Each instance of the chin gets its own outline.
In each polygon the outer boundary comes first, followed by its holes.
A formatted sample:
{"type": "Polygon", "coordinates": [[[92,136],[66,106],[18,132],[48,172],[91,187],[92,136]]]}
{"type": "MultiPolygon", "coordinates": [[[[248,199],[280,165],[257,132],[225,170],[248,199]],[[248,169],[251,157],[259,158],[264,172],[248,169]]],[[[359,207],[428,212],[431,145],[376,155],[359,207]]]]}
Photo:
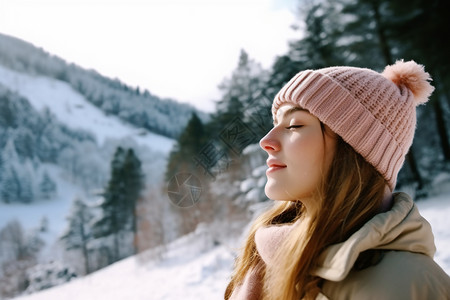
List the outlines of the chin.
{"type": "Polygon", "coordinates": [[[274,200],[277,199],[275,191],[275,187],[271,184],[269,180],[266,183],[264,191],[265,191],[265,195],[270,199],[274,200]]]}
{"type": "Polygon", "coordinates": [[[270,183],[267,183],[265,187],[265,193],[268,198],[272,200],[277,200],[284,201],[289,200],[286,194],[287,193],[281,192],[283,190],[273,185],[270,185],[270,183]]]}
{"type": "Polygon", "coordinates": [[[265,194],[269,199],[277,201],[299,201],[303,202],[302,200],[311,198],[313,194],[312,189],[296,190],[287,190],[284,185],[282,186],[268,180],[265,186],[265,194]]]}

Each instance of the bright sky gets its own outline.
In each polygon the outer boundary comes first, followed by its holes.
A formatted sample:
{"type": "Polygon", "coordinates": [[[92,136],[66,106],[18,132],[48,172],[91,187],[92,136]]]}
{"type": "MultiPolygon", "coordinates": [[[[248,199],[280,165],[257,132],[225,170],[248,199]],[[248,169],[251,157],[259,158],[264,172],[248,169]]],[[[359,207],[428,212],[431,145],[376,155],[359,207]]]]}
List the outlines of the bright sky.
{"type": "Polygon", "coordinates": [[[294,23],[297,0],[219,0],[0,0],[0,32],[23,39],[57,56],[86,68],[93,69],[108,77],[117,78],[129,85],[142,87],[161,97],[170,97],[183,102],[189,102],[206,111],[213,111],[215,102],[220,96],[217,86],[236,67],[241,47],[266,68],[271,66],[276,55],[280,55],[286,53],[288,40],[294,38],[297,33],[289,27],[294,23]]]}

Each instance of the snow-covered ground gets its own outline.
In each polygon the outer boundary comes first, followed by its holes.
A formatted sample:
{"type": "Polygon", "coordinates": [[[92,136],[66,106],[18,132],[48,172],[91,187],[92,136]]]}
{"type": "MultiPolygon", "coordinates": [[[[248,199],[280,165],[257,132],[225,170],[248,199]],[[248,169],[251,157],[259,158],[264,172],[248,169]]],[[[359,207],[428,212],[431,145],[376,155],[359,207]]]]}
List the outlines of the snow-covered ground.
{"type": "MultiPolygon", "coordinates": [[[[57,287],[34,294],[16,298],[18,300],[70,300],[74,299],[93,300],[103,299],[114,300],[140,300],[217,299],[222,299],[224,290],[229,278],[233,262],[233,249],[236,245],[223,245],[214,247],[211,235],[205,227],[203,229],[181,238],[164,248],[154,249],[135,257],[128,258],[90,275],[57,287]]],[[[435,258],[437,263],[450,275],[450,234],[448,230],[450,223],[448,217],[450,213],[450,191],[417,203],[421,214],[431,223],[435,236],[437,251],[435,258]]]]}
{"type": "Polygon", "coordinates": [[[121,139],[127,137],[132,137],[138,144],[147,146],[151,149],[165,153],[170,151],[174,143],[172,139],[130,126],[114,116],[108,116],[102,111],[89,102],[69,85],[65,82],[42,76],[34,76],[27,74],[14,71],[0,65],[0,83],[6,86],[13,91],[28,99],[33,107],[38,111],[42,111],[46,106],[64,124],[73,129],[81,129],[94,133],[100,146],[108,138],[121,139]]]}
{"type": "Polygon", "coordinates": [[[112,300],[117,299],[135,300],[140,299],[153,300],[162,299],[166,300],[175,299],[218,299],[223,298],[223,293],[232,268],[233,258],[231,247],[223,245],[214,247],[211,235],[203,229],[185,236],[162,248],[153,249],[136,256],[125,259],[83,278],[74,280],[66,284],[26,296],[14,298],[18,300],[39,300],[104,299],[112,300]]]}
{"type": "Polygon", "coordinates": [[[431,224],[435,238],[435,242],[437,250],[434,259],[450,276],[450,218],[449,220],[450,212],[450,192],[424,200],[416,203],[421,213],[431,224]]]}

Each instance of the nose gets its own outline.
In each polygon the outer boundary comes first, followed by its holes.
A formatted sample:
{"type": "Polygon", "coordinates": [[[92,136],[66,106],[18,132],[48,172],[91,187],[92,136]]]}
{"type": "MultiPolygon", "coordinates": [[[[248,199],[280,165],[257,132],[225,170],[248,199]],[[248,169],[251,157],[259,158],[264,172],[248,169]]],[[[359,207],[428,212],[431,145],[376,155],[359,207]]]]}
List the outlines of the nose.
{"type": "Polygon", "coordinates": [[[274,129],[273,129],[268,133],[261,139],[259,143],[261,148],[267,152],[279,151],[281,147],[281,145],[275,134],[274,129]]]}

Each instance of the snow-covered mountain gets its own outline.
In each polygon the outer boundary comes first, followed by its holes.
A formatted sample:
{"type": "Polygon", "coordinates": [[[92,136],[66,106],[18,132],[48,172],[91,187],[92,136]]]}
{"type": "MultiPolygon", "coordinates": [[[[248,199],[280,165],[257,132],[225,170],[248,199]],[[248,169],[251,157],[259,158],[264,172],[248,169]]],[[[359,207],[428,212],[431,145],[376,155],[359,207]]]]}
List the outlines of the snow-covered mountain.
{"type": "MultiPolygon", "coordinates": [[[[0,65],[0,84],[21,96],[28,101],[36,111],[41,112],[46,109],[62,124],[73,130],[81,130],[92,134],[96,140],[99,149],[105,145],[105,141],[118,145],[125,145],[131,143],[135,143],[150,153],[161,153],[153,157],[159,161],[152,161],[151,164],[158,167],[148,167],[159,173],[148,179],[162,177],[166,157],[175,142],[173,139],[138,128],[124,122],[113,115],[107,115],[97,107],[92,104],[65,82],[47,77],[18,72],[7,68],[0,65]]],[[[12,219],[19,219],[26,227],[37,226],[44,216],[48,216],[51,228],[55,227],[60,230],[72,199],[86,193],[82,188],[74,183],[59,165],[47,164],[45,168],[57,182],[58,190],[57,201],[49,202],[40,202],[32,205],[16,203],[6,205],[0,202],[0,227],[12,219]]],[[[103,165],[108,166],[110,157],[104,157],[103,165]]]]}
{"type": "Polygon", "coordinates": [[[7,68],[0,65],[0,83],[28,100],[37,111],[41,111],[47,108],[56,116],[58,120],[67,126],[72,129],[79,129],[88,131],[94,134],[100,147],[106,139],[119,139],[132,138],[139,144],[164,153],[168,153],[174,144],[174,140],[164,136],[150,132],[147,130],[125,123],[114,115],[107,115],[101,110],[85,99],[85,97],[71,87],[68,83],[48,77],[18,72],[7,68]]]}
{"type": "Polygon", "coordinates": [[[45,77],[65,82],[92,104],[109,115],[113,115],[138,128],[144,128],[151,132],[158,133],[168,137],[175,138],[181,133],[190,118],[192,113],[196,112],[203,120],[209,118],[206,114],[195,109],[192,105],[178,102],[172,99],[163,99],[150,93],[150,91],[127,85],[118,79],[111,79],[101,75],[94,70],[87,70],[67,62],[60,58],[50,54],[32,44],[10,36],[0,34],[0,65],[19,72],[41,77],[45,77]]]}

